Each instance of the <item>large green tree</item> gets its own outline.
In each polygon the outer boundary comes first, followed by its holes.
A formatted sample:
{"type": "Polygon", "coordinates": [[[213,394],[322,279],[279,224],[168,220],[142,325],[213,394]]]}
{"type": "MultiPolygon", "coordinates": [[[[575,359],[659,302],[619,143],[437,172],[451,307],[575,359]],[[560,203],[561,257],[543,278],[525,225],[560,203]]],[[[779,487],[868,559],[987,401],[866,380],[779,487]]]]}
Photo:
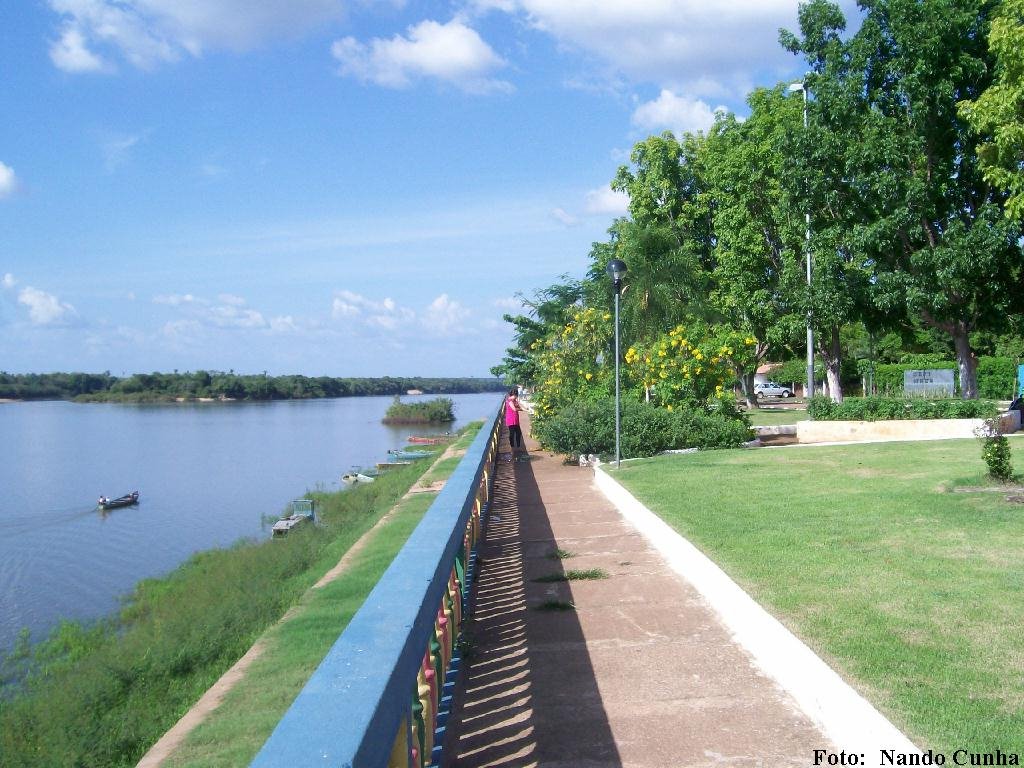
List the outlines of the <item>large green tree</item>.
{"type": "Polygon", "coordinates": [[[874,307],[890,313],[905,312],[923,324],[949,334],[956,351],[963,397],[977,397],[976,358],[970,344],[971,331],[1000,329],[1021,297],[1019,231],[1002,216],[1003,195],[984,181],[976,155],[977,138],[957,111],[957,102],[977,97],[990,83],[991,63],[985,39],[995,4],[989,0],[858,0],[864,15],[860,30],[847,41],[840,37],[846,23],[836,3],[813,0],[800,9],[800,37],[783,32],[783,45],[805,56],[812,71],[808,81],[815,92],[813,146],[806,147],[811,189],[816,271],[854,279],[847,288],[817,299],[816,307],[844,301],[855,307],[868,295],[874,307]]]}
{"type": "Polygon", "coordinates": [[[703,162],[705,137],[688,134],[679,142],[670,131],[637,143],[631,154],[632,166],[621,166],[611,184],[612,188],[628,194],[630,218],[617,221],[612,233],[614,249],[594,253],[591,281],[607,283],[602,273],[608,258],[620,258],[628,267],[622,303],[622,326],[628,338],[641,341],[659,335],[689,316],[706,313],[714,255],[711,212],[708,206],[706,171],[703,162]]]}
{"type": "Polygon", "coordinates": [[[992,21],[989,37],[989,48],[996,61],[995,80],[977,99],[960,102],[961,114],[983,138],[978,150],[986,180],[1009,193],[1005,206],[1008,217],[1018,221],[1024,220],[1024,0],[1003,0],[997,15],[992,21]]]}
{"type": "Polygon", "coordinates": [[[707,140],[705,154],[714,231],[715,253],[710,301],[724,322],[754,341],[752,364],[737,372],[749,407],[757,407],[753,387],[757,366],[790,344],[803,326],[807,292],[803,281],[804,221],[793,205],[783,183],[786,168],[784,152],[788,137],[800,126],[800,112],[780,88],[755,90],[747,99],[752,113],[743,121],[730,114],[719,117],[707,140]]]}

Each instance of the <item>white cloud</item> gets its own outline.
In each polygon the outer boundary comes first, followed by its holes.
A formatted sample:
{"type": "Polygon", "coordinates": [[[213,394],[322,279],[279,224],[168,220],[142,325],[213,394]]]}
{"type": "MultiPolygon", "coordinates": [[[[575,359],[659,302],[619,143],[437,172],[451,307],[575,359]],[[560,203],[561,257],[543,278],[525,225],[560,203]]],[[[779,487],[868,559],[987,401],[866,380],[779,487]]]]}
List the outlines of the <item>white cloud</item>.
{"type": "Polygon", "coordinates": [[[565,226],[570,227],[576,226],[580,223],[578,218],[570,214],[560,207],[556,207],[551,212],[552,217],[565,226]]]}
{"type": "Polygon", "coordinates": [[[28,308],[30,322],[35,325],[48,326],[55,326],[66,325],[77,319],[77,312],[72,305],[59,300],[56,296],[29,286],[27,286],[19,292],[17,301],[28,308]]]}
{"type": "Polygon", "coordinates": [[[494,307],[505,310],[522,310],[524,305],[521,299],[514,297],[501,297],[503,298],[495,299],[492,303],[494,307]]]}
{"type": "Polygon", "coordinates": [[[0,199],[8,197],[14,193],[18,184],[16,176],[12,168],[0,161],[0,199]]]}
{"type": "Polygon", "coordinates": [[[587,192],[585,196],[585,210],[588,214],[601,215],[623,216],[628,213],[629,197],[624,193],[613,190],[609,187],[601,187],[587,192]]]}
{"type": "Polygon", "coordinates": [[[162,334],[173,342],[192,342],[202,334],[202,324],[196,320],[186,319],[168,321],[161,329],[162,334]]]}
{"type": "Polygon", "coordinates": [[[197,303],[202,304],[209,303],[197,298],[191,294],[173,294],[171,295],[160,295],[153,298],[154,303],[172,306],[178,306],[197,303]]]}
{"type": "Polygon", "coordinates": [[[151,0],[49,0],[50,9],[61,15],[63,24],[59,39],[51,45],[50,55],[54,65],[68,72],[111,71],[114,66],[97,51],[122,57],[135,67],[147,69],[161,63],[176,61],[186,55],[197,57],[209,49],[248,50],[270,39],[295,37],[337,20],[344,15],[346,3],[341,0],[151,0]]]}
{"type": "Polygon", "coordinates": [[[392,330],[413,321],[416,315],[413,310],[397,305],[393,299],[386,298],[378,302],[348,290],[342,290],[337,292],[332,302],[332,318],[336,320],[356,321],[365,326],[392,330]]]}
{"type": "Polygon", "coordinates": [[[299,327],[296,321],[291,315],[271,318],[269,322],[270,330],[276,333],[282,333],[297,332],[299,327]]]}
{"type": "MultiPolygon", "coordinates": [[[[246,299],[232,294],[222,293],[217,298],[216,302],[189,294],[175,294],[155,296],[152,302],[178,309],[192,324],[183,327],[193,328],[193,324],[210,327],[225,328],[243,328],[248,329],[269,328],[270,324],[261,312],[247,307],[246,299]]],[[[178,327],[172,320],[171,327],[178,327]]]]}
{"type": "Polygon", "coordinates": [[[233,305],[222,305],[211,308],[207,317],[213,325],[226,328],[263,328],[268,326],[267,322],[259,311],[233,305]]]}
{"type": "Polygon", "coordinates": [[[706,131],[713,125],[716,111],[728,111],[725,106],[719,106],[713,109],[703,100],[680,96],[664,88],[657,99],[641,104],[634,112],[632,118],[633,124],[645,130],[654,131],[671,129],[678,139],[688,132],[706,131]]]}
{"type": "Polygon", "coordinates": [[[390,39],[376,38],[365,44],[350,36],[337,40],[331,47],[332,54],[340,64],[339,73],[382,86],[399,89],[409,87],[414,81],[424,78],[436,79],[471,93],[508,92],[513,88],[508,82],[489,78],[491,71],[505,66],[505,62],[475,31],[456,19],[444,24],[429,19],[409,28],[407,37],[396,35],[390,39]]]}
{"type": "Polygon", "coordinates": [[[65,27],[59,39],[51,43],[49,54],[52,62],[57,68],[71,73],[108,71],[112,68],[102,59],[86,47],[86,43],[82,30],[73,24],[65,27]]]}
{"type": "Polygon", "coordinates": [[[0,285],[1,285],[6,289],[11,289],[18,283],[14,277],[11,273],[5,273],[0,281],[0,285]]]}
{"type": "Polygon", "coordinates": [[[108,133],[101,138],[101,144],[100,148],[104,159],[104,167],[108,172],[112,172],[123,166],[129,160],[134,149],[146,135],[146,133],[131,134],[113,133],[108,133]]]}
{"type": "Polygon", "coordinates": [[[423,316],[423,326],[431,333],[442,336],[454,335],[467,330],[464,325],[465,321],[473,314],[457,301],[453,300],[446,294],[440,294],[426,309],[423,316]]]}
{"type": "MultiPolygon", "coordinates": [[[[553,36],[564,50],[578,51],[605,64],[609,81],[619,72],[638,82],[652,82],[679,92],[695,93],[707,97],[742,96],[768,72],[768,77],[779,76],[796,66],[796,59],[778,45],[776,31],[781,27],[796,29],[799,0],[732,0],[728,2],[708,2],[704,0],[471,0],[471,5],[480,11],[494,10],[517,15],[534,28],[553,36]]],[[[857,8],[852,0],[840,0],[846,14],[853,19],[857,8]]],[[[595,67],[587,65],[588,79],[595,67]]]]}

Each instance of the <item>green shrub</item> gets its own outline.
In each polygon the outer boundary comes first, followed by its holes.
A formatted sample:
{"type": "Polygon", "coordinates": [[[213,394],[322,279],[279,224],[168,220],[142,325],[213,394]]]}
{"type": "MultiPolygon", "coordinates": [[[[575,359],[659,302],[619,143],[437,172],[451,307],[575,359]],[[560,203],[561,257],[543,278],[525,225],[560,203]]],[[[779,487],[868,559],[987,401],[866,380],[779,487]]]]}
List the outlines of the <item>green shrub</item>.
{"type": "Polygon", "coordinates": [[[977,374],[979,396],[983,398],[998,399],[1012,399],[1016,394],[1015,389],[1017,374],[1017,362],[1011,358],[1001,357],[980,357],[978,361],[977,374]]]}
{"type": "Polygon", "coordinates": [[[673,413],[659,407],[631,401],[627,404],[623,403],[621,438],[622,446],[622,455],[627,457],[650,456],[673,447],[677,421],[673,413]]]}
{"type": "Polygon", "coordinates": [[[1014,478],[1011,462],[1011,452],[1009,442],[1000,430],[1000,426],[997,419],[989,419],[976,431],[982,443],[982,457],[988,467],[989,477],[1004,483],[1014,478]]]}
{"type": "MultiPolygon", "coordinates": [[[[750,439],[750,429],[742,417],[735,413],[720,411],[709,413],[699,409],[677,408],[671,411],[649,404],[628,400],[622,402],[621,427],[621,455],[626,458],[650,456],[665,450],[697,447],[702,449],[736,447],[750,439]]],[[[535,424],[534,433],[544,447],[564,455],[595,454],[607,456],[615,453],[615,409],[614,398],[598,401],[578,401],[535,424]]]]}
{"type": "Polygon", "coordinates": [[[704,450],[723,448],[737,448],[753,438],[751,430],[745,419],[722,413],[687,412],[678,414],[674,439],[672,447],[676,449],[697,448],[704,450]]]}
{"type": "Polygon", "coordinates": [[[844,398],[843,403],[835,403],[825,396],[815,396],[808,405],[808,415],[812,420],[827,421],[843,420],[860,421],[872,421],[914,419],[989,418],[996,415],[998,409],[994,402],[986,400],[934,399],[914,398],[909,399],[885,397],[844,398]]]}

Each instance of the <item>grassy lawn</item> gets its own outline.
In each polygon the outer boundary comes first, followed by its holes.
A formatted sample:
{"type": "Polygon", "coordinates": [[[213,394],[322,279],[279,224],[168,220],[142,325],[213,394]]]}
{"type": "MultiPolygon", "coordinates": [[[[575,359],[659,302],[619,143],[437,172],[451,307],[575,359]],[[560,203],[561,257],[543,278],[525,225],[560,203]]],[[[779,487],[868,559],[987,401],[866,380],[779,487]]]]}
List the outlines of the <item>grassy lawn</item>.
{"type": "Polygon", "coordinates": [[[769,426],[795,424],[797,421],[806,420],[807,416],[806,410],[783,409],[781,408],[775,409],[769,408],[752,409],[745,412],[749,419],[752,426],[769,426]]]}
{"type": "MultiPolygon", "coordinates": [[[[823,657],[921,747],[1024,753],[1024,505],[1008,502],[1000,492],[962,492],[966,487],[988,486],[977,440],[959,440],[712,452],[630,462],[612,474],[649,507],[716,561],[727,573],[823,657]]],[[[1011,440],[1019,469],[1024,457],[1024,441],[1011,440]]]]}

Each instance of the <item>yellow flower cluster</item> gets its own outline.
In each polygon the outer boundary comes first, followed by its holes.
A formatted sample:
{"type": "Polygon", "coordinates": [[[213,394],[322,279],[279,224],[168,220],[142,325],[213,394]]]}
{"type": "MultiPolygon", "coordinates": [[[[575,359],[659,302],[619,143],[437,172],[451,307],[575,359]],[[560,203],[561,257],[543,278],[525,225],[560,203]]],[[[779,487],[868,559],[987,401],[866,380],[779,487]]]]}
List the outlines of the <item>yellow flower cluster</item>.
{"type": "Polygon", "coordinates": [[[736,378],[731,363],[733,344],[717,335],[713,336],[702,326],[687,327],[679,325],[648,345],[629,346],[623,359],[634,379],[640,382],[652,400],[670,409],[680,402],[702,403],[731,396],[726,387],[726,381],[736,378]]]}

